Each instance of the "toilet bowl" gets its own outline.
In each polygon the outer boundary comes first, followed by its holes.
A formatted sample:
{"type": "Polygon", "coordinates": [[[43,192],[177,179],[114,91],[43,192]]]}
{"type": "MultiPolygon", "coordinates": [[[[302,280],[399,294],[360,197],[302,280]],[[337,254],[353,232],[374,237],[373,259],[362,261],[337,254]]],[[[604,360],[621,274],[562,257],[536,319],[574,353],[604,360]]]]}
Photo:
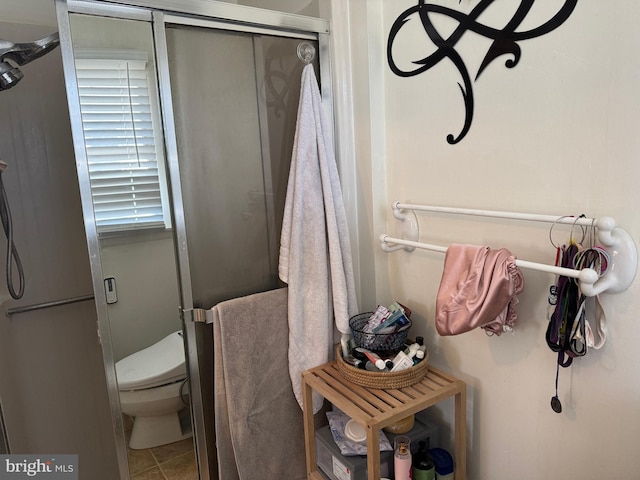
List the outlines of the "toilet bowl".
{"type": "Polygon", "coordinates": [[[185,355],[182,332],[178,331],[169,335],[155,344],[120,360],[115,364],[122,413],[132,416],[134,421],[129,446],[133,449],[144,449],[175,442],[191,436],[191,432],[183,433],[179,412],[186,408],[181,397],[181,391],[186,375],[185,355]]]}

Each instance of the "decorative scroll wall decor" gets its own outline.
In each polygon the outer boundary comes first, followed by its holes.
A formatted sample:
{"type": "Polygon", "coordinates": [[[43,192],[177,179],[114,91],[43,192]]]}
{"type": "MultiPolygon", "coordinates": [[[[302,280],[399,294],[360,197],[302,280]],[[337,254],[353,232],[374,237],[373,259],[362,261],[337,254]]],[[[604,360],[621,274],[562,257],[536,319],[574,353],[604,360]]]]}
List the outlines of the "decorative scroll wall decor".
{"type": "MultiPolygon", "coordinates": [[[[504,27],[498,28],[483,24],[478,19],[487,8],[493,4],[494,0],[482,0],[467,14],[442,6],[427,3],[423,0],[419,0],[418,4],[404,11],[394,22],[389,34],[387,46],[388,63],[393,73],[404,78],[421,74],[445,59],[449,59],[461,74],[463,84],[458,83],[465,105],[465,119],[463,128],[457,137],[452,134],[447,135],[447,143],[454,144],[460,142],[467,134],[471,126],[474,110],[474,99],[471,77],[460,54],[456,50],[456,44],[468,30],[489,39],[493,40],[477,72],[474,80],[478,79],[481,74],[494,60],[503,55],[512,55],[505,62],[506,68],[514,68],[521,58],[521,49],[518,42],[542,36],[557,28],[567,20],[576,6],[578,0],[566,0],[562,6],[553,17],[541,25],[525,31],[516,31],[530,11],[536,0],[521,0],[513,16],[504,27]],[[404,71],[394,61],[392,50],[397,35],[414,14],[418,16],[430,42],[437,48],[434,52],[426,57],[412,62],[418,67],[404,71]],[[457,28],[446,38],[441,35],[432,21],[432,14],[443,15],[458,22],[457,28]]],[[[513,5],[518,3],[514,0],[513,5]]]]}

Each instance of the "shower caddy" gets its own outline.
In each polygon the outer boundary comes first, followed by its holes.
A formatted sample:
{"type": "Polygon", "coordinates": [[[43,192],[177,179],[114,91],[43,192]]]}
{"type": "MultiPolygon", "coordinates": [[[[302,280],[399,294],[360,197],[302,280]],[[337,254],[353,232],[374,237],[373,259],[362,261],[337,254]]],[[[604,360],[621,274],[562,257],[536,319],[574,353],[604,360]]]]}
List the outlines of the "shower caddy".
{"type": "Polygon", "coordinates": [[[627,231],[618,226],[612,217],[589,218],[535,214],[425,205],[400,203],[396,200],[391,207],[395,218],[403,222],[403,238],[395,238],[383,233],[379,237],[382,249],[387,252],[402,250],[410,252],[416,248],[443,253],[447,252],[448,247],[418,242],[419,234],[419,225],[415,211],[421,211],[446,214],[453,214],[551,223],[585,227],[594,227],[597,231],[597,238],[602,247],[609,255],[609,263],[605,273],[601,275],[592,268],[574,269],[516,259],[517,267],[560,275],[577,279],[582,293],[586,296],[590,297],[605,293],[619,293],[628,289],[635,277],[638,266],[638,257],[636,244],[627,231]]]}

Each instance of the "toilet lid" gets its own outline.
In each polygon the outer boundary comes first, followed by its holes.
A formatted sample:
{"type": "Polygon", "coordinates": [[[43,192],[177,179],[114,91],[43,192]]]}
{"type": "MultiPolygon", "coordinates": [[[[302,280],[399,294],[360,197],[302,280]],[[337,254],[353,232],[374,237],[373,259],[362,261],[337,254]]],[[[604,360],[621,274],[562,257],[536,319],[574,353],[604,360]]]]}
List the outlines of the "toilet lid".
{"type": "Polygon", "coordinates": [[[115,366],[119,390],[137,390],[155,387],[184,379],[186,375],[184,344],[181,331],[173,333],[151,346],[130,355],[118,361],[115,366]]]}

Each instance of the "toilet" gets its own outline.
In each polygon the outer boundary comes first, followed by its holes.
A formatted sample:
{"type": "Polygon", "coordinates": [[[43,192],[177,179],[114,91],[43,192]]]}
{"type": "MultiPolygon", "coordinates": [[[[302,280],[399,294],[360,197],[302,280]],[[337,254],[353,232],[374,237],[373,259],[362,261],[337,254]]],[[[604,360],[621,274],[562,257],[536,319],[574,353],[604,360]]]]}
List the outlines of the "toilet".
{"type": "Polygon", "coordinates": [[[115,365],[122,413],[133,417],[134,421],[129,446],[133,449],[144,449],[175,442],[190,437],[192,432],[183,433],[179,412],[187,408],[180,396],[186,376],[185,353],[182,332],[178,331],[169,335],[153,345],[119,360],[115,365]]]}

